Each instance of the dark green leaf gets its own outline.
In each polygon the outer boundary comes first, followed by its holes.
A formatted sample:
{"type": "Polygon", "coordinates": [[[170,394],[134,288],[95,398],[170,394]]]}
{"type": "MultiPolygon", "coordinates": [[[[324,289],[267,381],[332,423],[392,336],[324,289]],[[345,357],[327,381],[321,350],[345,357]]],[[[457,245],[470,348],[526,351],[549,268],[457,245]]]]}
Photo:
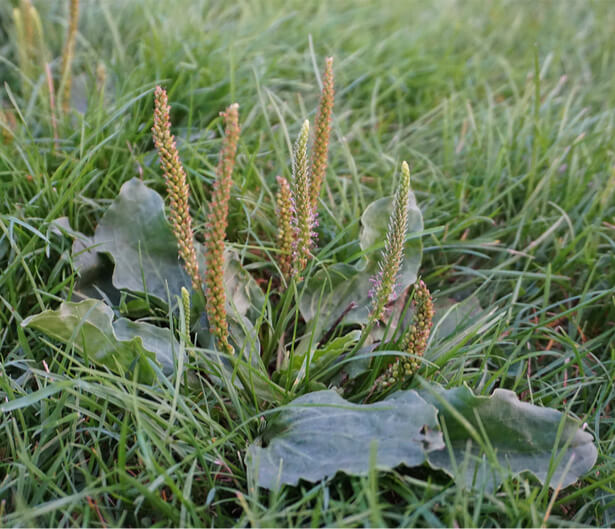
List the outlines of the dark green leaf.
{"type": "MultiPolygon", "coordinates": [[[[317,336],[326,328],[331,325],[354,303],[355,307],[344,316],[344,323],[365,324],[369,316],[371,279],[377,272],[381,251],[375,249],[383,244],[386,238],[388,221],[393,205],[393,197],[385,197],[371,203],[364,212],[361,219],[360,246],[366,256],[357,264],[338,263],[316,273],[309,282],[300,303],[301,314],[308,323],[318,317],[317,336]]],[[[416,281],[422,257],[422,244],[419,236],[407,240],[404,249],[404,258],[396,282],[395,292],[399,294],[416,281]]],[[[410,191],[408,213],[408,236],[415,235],[423,231],[423,220],[414,195],[410,191]]]]}
{"type": "Polygon", "coordinates": [[[403,463],[409,466],[419,465],[425,461],[426,453],[443,447],[441,434],[437,429],[436,411],[413,391],[398,392],[384,402],[365,405],[349,403],[331,389],[308,394],[298,398],[283,408],[271,422],[261,441],[267,441],[268,445],[264,447],[256,443],[249,447],[247,455],[248,469],[255,474],[258,485],[270,489],[278,488],[282,484],[296,485],[301,478],[313,482],[332,476],[339,471],[349,474],[364,474],[368,472],[372,446],[376,451],[376,465],[378,469],[387,470],[403,463]]]}
{"type": "Polygon", "coordinates": [[[467,486],[485,487],[488,491],[496,489],[504,478],[507,471],[515,475],[525,471],[531,472],[543,483],[548,482],[553,488],[560,483],[565,487],[573,483],[592,468],[597,458],[597,451],[590,434],[582,430],[578,421],[553,409],[532,405],[520,401],[514,392],[497,388],[491,397],[476,396],[465,386],[447,390],[436,386],[420,391],[421,396],[438,408],[440,421],[444,421],[451,443],[446,449],[432,452],[428,456],[431,466],[444,470],[452,476],[460,475],[467,486]],[[489,457],[459,418],[460,415],[479,436],[482,427],[497,459],[497,465],[489,464],[489,457]]]}
{"type": "Polygon", "coordinates": [[[98,253],[105,252],[110,254],[115,264],[113,275],[113,285],[118,289],[124,289],[136,292],[145,292],[167,302],[167,288],[172,297],[180,295],[182,285],[189,289],[190,281],[179,260],[176,241],[164,214],[164,203],[162,197],[138,179],[134,178],[123,185],[118,196],[103,216],[95,231],[94,242],[98,253]]]}
{"type": "Polygon", "coordinates": [[[122,319],[113,322],[113,310],[101,301],[89,299],[78,303],[64,301],[57,310],[48,310],[25,319],[22,323],[22,327],[30,327],[40,330],[49,336],[75,348],[87,359],[95,363],[106,366],[116,372],[130,373],[138,365],[141,380],[149,382],[155,377],[150,361],[155,360],[160,364],[165,372],[172,372],[174,368],[174,357],[180,350],[178,342],[172,338],[170,331],[150,324],[122,319]]]}

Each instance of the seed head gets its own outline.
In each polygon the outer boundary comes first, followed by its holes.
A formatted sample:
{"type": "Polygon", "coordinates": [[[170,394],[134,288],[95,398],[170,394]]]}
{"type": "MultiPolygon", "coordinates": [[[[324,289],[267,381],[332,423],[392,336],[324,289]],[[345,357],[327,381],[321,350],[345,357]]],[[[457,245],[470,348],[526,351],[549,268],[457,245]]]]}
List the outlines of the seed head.
{"type": "Polygon", "coordinates": [[[293,162],[293,187],[297,221],[296,234],[296,253],[294,263],[294,274],[299,275],[306,267],[308,261],[312,256],[315,222],[315,216],[310,197],[311,181],[308,164],[307,147],[309,135],[309,121],[306,120],[303,124],[301,131],[295,144],[293,162]]]}
{"type": "Polygon", "coordinates": [[[164,175],[170,206],[170,219],[173,232],[178,244],[180,257],[183,259],[185,268],[195,289],[200,288],[200,279],[192,229],[192,220],[189,209],[189,188],[185,172],[178,153],[174,136],[171,133],[171,125],[169,116],[170,108],[166,91],[158,85],[155,90],[154,124],[152,130],[154,143],[159,155],[161,168],[164,175]]]}
{"type": "Polygon", "coordinates": [[[395,283],[401,265],[408,222],[408,209],[410,186],[410,174],[408,164],[404,161],[402,165],[401,181],[394,198],[393,209],[390,216],[385,243],[385,247],[379,262],[379,271],[372,280],[373,286],[371,292],[373,303],[370,321],[377,322],[383,318],[385,307],[389,302],[394,294],[395,283]]]}
{"type": "Polygon", "coordinates": [[[328,161],[328,152],[330,137],[331,119],[334,101],[333,57],[326,58],[325,69],[323,75],[323,86],[318,110],[316,115],[314,131],[314,138],[311,156],[311,174],[312,178],[311,203],[313,210],[316,211],[322,184],[324,180],[328,161]]]}
{"type": "MultiPolygon", "coordinates": [[[[434,312],[433,301],[430,292],[423,280],[419,280],[415,285],[414,296],[414,302],[415,311],[413,317],[412,323],[406,331],[402,339],[400,348],[406,352],[420,358],[424,355],[427,345],[433,323],[434,312]]],[[[420,366],[417,358],[410,359],[412,373],[417,372],[420,366]]]]}
{"type": "Polygon", "coordinates": [[[191,305],[190,294],[186,288],[182,286],[181,291],[181,296],[185,322],[185,331],[188,336],[190,334],[191,316],[191,305]]]}
{"type": "Polygon", "coordinates": [[[394,362],[389,365],[385,371],[376,381],[376,386],[383,389],[399,381],[406,381],[420,369],[420,358],[424,355],[432,326],[434,314],[433,302],[430,292],[423,281],[419,280],[414,287],[414,314],[410,325],[403,336],[400,345],[400,350],[409,353],[411,357],[397,357],[394,362]]]}
{"type": "Polygon", "coordinates": [[[224,243],[228,221],[228,208],[232,183],[232,174],[240,131],[238,120],[238,104],[232,104],[221,114],[225,123],[225,135],[216,172],[216,178],[210,203],[205,234],[206,258],[207,267],[205,275],[206,296],[207,300],[206,309],[211,331],[224,351],[231,356],[235,351],[229,342],[228,324],[226,309],[226,295],[224,287],[224,243]]]}
{"type": "Polygon", "coordinates": [[[293,249],[295,242],[295,211],[294,202],[289,184],[286,178],[278,176],[277,180],[279,187],[276,199],[277,202],[276,209],[278,224],[277,242],[278,256],[278,262],[284,279],[288,279],[292,270],[293,249]]]}
{"type": "Polygon", "coordinates": [[[77,31],[79,8],[79,0],[69,0],[69,12],[67,34],[62,56],[61,71],[61,83],[62,93],[61,97],[63,110],[65,113],[69,110],[72,79],[71,71],[77,31]]]}

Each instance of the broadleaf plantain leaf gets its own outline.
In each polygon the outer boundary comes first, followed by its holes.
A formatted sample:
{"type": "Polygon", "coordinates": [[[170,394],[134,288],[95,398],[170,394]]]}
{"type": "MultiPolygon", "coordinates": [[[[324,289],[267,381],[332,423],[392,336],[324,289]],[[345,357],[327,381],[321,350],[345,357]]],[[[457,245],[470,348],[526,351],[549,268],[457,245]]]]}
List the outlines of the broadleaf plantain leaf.
{"type": "MultiPolygon", "coordinates": [[[[316,336],[342,316],[347,324],[366,324],[369,315],[371,279],[377,272],[381,252],[375,248],[383,244],[386,238],[389,217],[393,207],[393,197],[384,197],[369,204],[361,218],[360,246],[366,255],[357,264],[338,263],[319,271],[310,279],[300,302],[300,312],[307,323],[318,317],[316,336]],[[344,315],[351,303],[355,306],[344,315]]],[[[419,236],[406,239],[402,264],[397,278],[395,292],[399,294],[416,281],[422,257],[422,243],[419,236]]],[[[424,229],[422,216],[414,195],[410,190],[409,199],[407,236],[419,234],[424,229]]]]}
{"type": "Polygon", "coordinates": [[[442,469],[452,476],[459,475],[467,486],[483,487],[487,490],[496,490],[508,471],[514,475],[527,471],[536,476],[540,481],[554,487],[561,483],[564,488],[573,483],[592,468],[596,461],[597,451],[590,434],[582,430],[578,421],[556,410],[521,402],[513,391],[497,388],[490,397],[475,396],[467,386],[446,390],[438,386],[431,386],[418,392],[424,399],[438,408],[440,421],[444,421],[450,442],[446,449],[430,452],[428,458],[431,466],[442,469]],[[486,455],[464,424],[459,419],[459,415],[479,434],[482,427],[497,459],[497,465],[490,464],[486,455]],[[553,458],[552,474],[548,475],[553,458]]]}
{"type": "MultiPolygon", "coordinates": [[[[99,297],[102,292],[114,304],[119,302],[119,290],[127,290],[137,293],[146,293],[166,304],[167,288],[173,302],[181,292],[181,286],[191,290],[191,283],[178,256],[177,244],[164,213],[164,203],[161,196],[138,179],[134,178],[122,185],[120,192],[100,221],[93,237],[88,237],[70,228],[66,217],[54,221],[58,228],[73,238],[73,261],[81,276],[77,288],[82,296],[99,297]],[[107,257],[101,254],[108,254],[113,262],[108,262],[107,257]]],[[[254,279],[242,265],[238,254],[234,249],[226,248],[224,278],[228,312],[250,317],[253,322],[257,319],[264,303],[264,294],[254,279]]],[[[195,242],[201,276],[205,271],[204,246],[195,242]]]]}
{"type": "Polygon", "coordinates": [[[376,468],[386,470],[401,464],[416,466],[424,462],[428,452],[443,447],[441,432],[437,431],[436,409],[428,404],[414,391],[398,392],[385,401],[366,405],[349,403],[331,389],[307,394],[296,399],[281,409],[278,415],[272,419],[261,441],[268,442],[266,448],[254,442],[248,449],[247,456],[248,469],[256,476],[258,485],[274,490],[283,484],[296,485],[301,478],[313,482],[335,475],[339,471],[349,474],[365,474],[369,471],[371,449],[376,449],[376,468]]]}
{"type": "Polygon", "coordinates": [[[167,374],[174,370],[174,354],[178,354],[180,347],[169,331],[144,322],[133,322],[122,318],[113,322],[113,310],[100,300],[88,299],[80,302],[63,302],[58,309],[45,311],[39,314],[26,318],[21,325],[34,328],[57,340],[74,347],[87,359],[99,365],[103,365],[116,372],[131,373],[138,364],[140,380],[150,383],[154,378],[154,371],[150,364],[151,360],[157,361],[167,374]]]}
{"type": "Polygon", "coordinates": [[[182,287],[190,288],[190,280],[179,260],[176,241],[164,214],[164,203],[161,196],[138,179],[133,178],[122,186],[119,194],[102,217],[95,231],[94,242],[97,252],[110,254],[115,264],[112,277],[114,288],[146,293],[167,302],[167,284],[169,293],[173,296],[179,295],[182,287]]]}

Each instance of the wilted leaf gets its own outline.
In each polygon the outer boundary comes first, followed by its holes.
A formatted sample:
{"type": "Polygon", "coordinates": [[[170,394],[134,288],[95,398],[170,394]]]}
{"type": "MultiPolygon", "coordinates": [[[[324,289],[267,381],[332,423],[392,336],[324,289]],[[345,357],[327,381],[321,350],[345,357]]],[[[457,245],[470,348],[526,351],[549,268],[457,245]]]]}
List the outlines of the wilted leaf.
{"type": "Polygon", "coordinates": [[[48,310],[25,319],[22,323],[22,327],[30,327],[40,330],[49,336],[73,347],[89,360],[95,363],[106,366],[116,372],[130,373],[138,364],[140,379],[148,382],[154,379],[154,372],[149,359],[157,361],[165,372],[172,372],[174,365],[174,354],[179,354],[179,346],[168,329],[159,328],[150,324],[122,319],[113,322],[113,310],[101,301],[90,299],[77,303],[64,301],[57,310],[48,310]]]}
{"type": "Polygon", "coordinates": [[[296,485],[301,478],[313,482],[332,476],[339,471],[349,474],[364,474],[369,471],[371,447],[376,449],[376,467],[385,471],[403,463],[409,466],[419,465],[425,461],[426,453],[443,447],[441,434],[437,429],[436,411],[413,391],[398,392],[385,401],[373,404],[363,405],[350,403],[331,390],[313,392],[300,397],[281,409],[279,415],[273,418],[261,441],[269,443],[264,447],[256,443],[248,447],[247,460],[249,470],[256,475],[258,485],[270,489],[278,488],[282,484],[296,485]]]}
{"type": "Polygon", "coordinates": [[[476,396],[465,386],[447,390],[436,386],[419,391],[422,397],[438,408],[440,421],[444,421],[451,443],[446,449],[431,452],[428,457],[431,466],[444,470],[452,476],[456,476],[455,466],[464,470],[463,479],[468,486],[484,487],[488,490],[496,490],[508,471],[515,475],[525,471],[531,472],[543,483],[548,482],[553,487],[560,483],[565,487],[573,483],[592,468],[597,458],[597,451],[590,434],[581,430],[579,422],[553,409],[532,405],[520,401],[514,392],[497,388],[491,397],[476,396]],[[496,457],[500,468],[489,464],[487,456],[462,422],[457,419],[451,409],[461,415],[480,436],[479,420],[496,457]],[[549,478],[549,470],[553,459],[553,472],[549,478]],[[453,463],[449,451],[454,455],[453,463]]]}

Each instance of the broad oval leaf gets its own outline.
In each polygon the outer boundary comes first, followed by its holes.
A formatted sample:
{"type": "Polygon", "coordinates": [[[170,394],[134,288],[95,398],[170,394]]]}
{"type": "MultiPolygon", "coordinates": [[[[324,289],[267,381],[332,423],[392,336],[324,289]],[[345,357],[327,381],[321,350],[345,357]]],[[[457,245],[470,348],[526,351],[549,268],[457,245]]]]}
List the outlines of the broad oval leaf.
{"type": "MultiPolygon", "coordinates": [[[[339,263],[317,272],[310,280],[300,301],[300,310],[305,321],[310,322],[318,317],[319,321],[318,330],[321,331],[332,324],[343,315],[345,323],[365,324],[369,315],[371,279],[377,272],[381,251],[375,249],[383,244],[386,238],[388,222],[393,206],[393,197],[384,197],[369,204],[361,218],[361,229],[359,239],[361,249],[365,252],[365,257],[357,264],[339,263]],[[356,306],[344,315],[351,303],[356,306]]],[[[423,218],[411,190],[409,196],[407,238],[404,249],[403,261],[396,282],[395,292],[399,294],[416,281],[422,258],[422,243],[419,235],[423,230],[423,218]]]]}
{"type": "MultiPolygon", "coordinates": [[[[361,218],[361,230],[359,236],[359,242],[361,249],[367,252],[374,248],[383,244],[386,236],[390,216],[393,210],[394,197],[391,196],[378,199],[367,206],[361,218]]],[[[414,193],[410,190],[408,205],[408,225],[407,234],[420,233],[423,229],[423,220],[421,212],[417,205],[414,193]]],[[[422,246],[419,238],[413,240],[419,243],[413,247],[415,252],[411,252],[410,241],[406,241],[406,259],[416,261],[417,256],[420,264],[422,246]],[[416,253],[418,249],[418,256],[416,253]]],[[[374,253],[368,254],[369,261],[376,262],[379,258],[379,254],[377,251],[375,256],[374,253]]],[[[404,273],[403,266],[401,273],[404,273]]],[[[409,266],[409,271],[413,268],[409,266]]]]}
{"type": "Polygon", "coordinates": [[[133,322],[122,318],[113,323],[113,310],[100,300],[88,299],[80,302],[63,302],[58,309],[45,311],[39,314],[26,318],[21,325],[34,328],[57,340],[74,347],[89,360],[117,372],[131,373],[138,364],[140,379],[148,383],[154,379],[154,371],[150,364],[151,360],[157,361],[167,374],[174,370],[174,354],[178,354],[180,350],[179,344],[171,335],[170,331],[144,322],[133,322]]]}
{"type": "MultiPolygon", "coordinates": [[[[261,312],[265,301],[265,295],[254,278],[242,265],[238,254],[234,249],[226,248],[224,254],[224,283],[227,301],[227,308],[231,313],[235,313],[241,317],[245,317],[254,322],[261,316],[261,312]]],[[[204,249],[201,253],[204,256],[204,249]]]]}
{"type": "Polygon", "coordinates": [[[431,466],[442,469],[452,476],[459,475],[467,486],[483,487],[487,490],[496,490],[508,471],[514,475],[527,471],[536,476],[540,481],[554,487],[560,484],[565,487],[573,483],[590,470],[596,462],[597,452],[592,436],[581,429],[578,421],[556,410],[521,402],[513,391],[497,388],[490,397],[475,396],[467,386],[446,390],[436,385],[419,391],[421,396],[438,408],[440,420],[444,420],[450,444],[446,449],[430,452],[428,458],[431,466]],[[478,436],[483,429],[497,461],[497,465],[491,465],[485,451],[480,447],[479,440],[473,437],[466,425],[473,429],[478,436]]]}
{"type": "MultiPolygon", "coordinates": [[[[82,296],[99,298],[102,294],[114,303],[119,302],[119,290],[127,290],[138,293],[146,293],[166,303],[169,293],[172,297],[181,295],[181,286],[191,290],[191,283],[178,256],[177,244],[164,213],[164,203],[161,196],[134,177],[122,186],[119,194],[105,213],[91,238],[71,229],[66,218],[57,219],[54,224],[74,239],[73,248],[73,261],[80,274],[78,288],[82,296]],[[108,263],[106,258],[102,259],[101,253],[110,254],[114,264],[108,263]]],[[[254,322],[261,312],[265,296],[255,280],[242,265],[237,252],[227,247],[225,251],[224,281],[229,312],[249,317],[254,322]]],[[[201,275],[205,270],[205,250],[202,244],[195,243],[201,275]]]]}
{"type": "Polygon", "coordinates": [[[182,287],[190,288],[190,280],[179,261],[176,241],[164,214],[164,203],[161,196],[138,179],[134,178],[122,185],[119,194],[102,217],[95,231],[94,242],[97,253],[105,252],[110,254],[115,264],[112,277],[115,288],[147,293],[164,301],[167,301],[167,283],[170,295],[179,295],[182,287]]]}
{"type": "Polygon", "coordinates": [[[414,391],[398,392],[385,401],[364,405],[349,403],[331,389],[307,394],[296,399],[281,409],[278,415],[273,418],[261,441],[269,441],[265,448],[257,442],[249,446],[246,458],[249,471],[255,474],[258,485],[270,489],[275,489],[283,484],[296,485],[301,478],[313,482],[332,476],[339,471],[349,474],[366,474],[370,467],[370,453],[373,448],[376,452],[375,464],[378,469],[386,470],[402,464],[413,466],[419,465],[425,461],[427,453],[443,447],[442,438],[438,428],[435,408],[426,402],[414,391]]]}

